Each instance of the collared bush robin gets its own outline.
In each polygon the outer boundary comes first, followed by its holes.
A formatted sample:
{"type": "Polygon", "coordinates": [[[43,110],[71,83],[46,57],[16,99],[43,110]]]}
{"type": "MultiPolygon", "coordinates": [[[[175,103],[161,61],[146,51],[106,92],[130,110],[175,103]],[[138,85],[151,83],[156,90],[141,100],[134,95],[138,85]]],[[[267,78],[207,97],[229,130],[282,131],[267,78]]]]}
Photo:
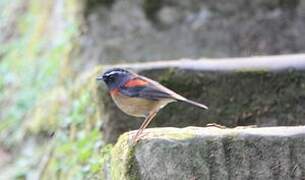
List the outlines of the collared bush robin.
{"type": "Polygon", "coordinates": [[[190,100],[182,96],[167,88],[155,81],[148,78],[127,70],[119,68],[115,68],[107,71],[100,76],[97,77],[97,80],[103,80],[107,86],[114,101],[117,106],[124,112],[129,115],[137,117],[145,117],[145,119],[134,137],[132,138],[133,142],[137,142],[139,137],[145,128],[146,128],[157,113],[157,112],[169,103],[174,102],[184,102],[204,109],[208,109],[208,107],[204,105],[190,100]]]}

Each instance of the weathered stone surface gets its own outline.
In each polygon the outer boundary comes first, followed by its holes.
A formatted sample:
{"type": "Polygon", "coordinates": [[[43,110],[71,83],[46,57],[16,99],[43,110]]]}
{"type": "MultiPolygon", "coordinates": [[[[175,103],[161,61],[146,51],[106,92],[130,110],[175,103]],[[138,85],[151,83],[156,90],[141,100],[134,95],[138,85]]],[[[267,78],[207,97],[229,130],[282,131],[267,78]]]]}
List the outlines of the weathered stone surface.
{"type": "Polygon", "coordinates": [[[304,52],[305,48],[305,24],[304,20],[305,16],[305,1],[293,0],[216,0],[191,0],[187,1],[183,0],[87,0],[83,2],[87,5],[85,9],[86,14],[85,23],[87,25],[81,40],[82,54],[85,66],[93,62],[104,63],[131,62],[156,60],[175,59],[183,57],[195,58],[206,57],[231,57],[255,55],[292,53],[304,52]]]}
{"type": "Polygon", "coordinates": [[[122,135],[113,150],[111,164],[111,175],[112,179],[128,180],[142,179],[140,180],[166,180],[170,179],[185,180],[199,180],[203,179],[220,180],[232,179],[237,180],[251,179],[264,180],[268,179],[287,180],[293,179],[300,180],[305,178],[305,126],[299,126],[297,127],[280,127],[220,129],[213,127],[204,128],[190,127],[181,129],[175,128],[165,128],[147,129],[144,136],[137,145],[132,145],[128,139],[133,132],[122,135]]]}
{"type": "MultiPolygon", "coordinates": [[[[305,71],[301,70],[305,67],[305,55],[295,55],[293,56],[278,56],[217,60],[189,60],[147,63],[116,65],[120,67],[129,68],[160,82],[170,88],[190,99],[205,103],[209,106],[209,110],[205,111],[182,103],[172,103],[160,111],[150,126],[151,127],[167,127],[205,126],[209,123],[216,123],[231,127],[247,125],[268,126],[301,125],[305,124],[305,113],[304,109],[305,105],[305,71]]],[[[102,83],[99,89],[99,106],[102,113],[104,138],[106,142],[115,142],[118,136],[122,133],[132,129],[137,129],[143,120],[126,115],[117,108],[106,91],[102,83]]],[[[104,70],[114,66],[103,66],[104,70]]]]}

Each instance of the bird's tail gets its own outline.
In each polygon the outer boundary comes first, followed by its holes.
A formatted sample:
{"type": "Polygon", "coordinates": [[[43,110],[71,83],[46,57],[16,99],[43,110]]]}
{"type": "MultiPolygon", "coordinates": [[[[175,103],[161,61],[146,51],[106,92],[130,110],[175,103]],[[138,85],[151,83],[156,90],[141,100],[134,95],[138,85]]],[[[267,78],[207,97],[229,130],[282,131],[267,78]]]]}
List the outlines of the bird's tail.
{"type": "Polygon", "coordinates": [[[196,106],[207,110],[208,108],[206,105],[193,101],[185,98],[180,100],[179,98],[179,100],[190,104],[196,106]]]}

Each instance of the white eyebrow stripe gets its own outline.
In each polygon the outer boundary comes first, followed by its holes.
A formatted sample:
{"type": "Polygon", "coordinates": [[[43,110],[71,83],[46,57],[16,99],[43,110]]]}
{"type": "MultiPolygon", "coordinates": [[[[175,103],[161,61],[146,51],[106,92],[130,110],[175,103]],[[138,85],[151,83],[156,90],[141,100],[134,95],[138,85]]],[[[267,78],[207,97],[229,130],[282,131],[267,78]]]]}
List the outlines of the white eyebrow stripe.
{"type": "Polygon", "coordinates": [[[106,76],[110,76],[110,75],[118,73],[118,71],[113,71],[105,74],[106,76]]]}

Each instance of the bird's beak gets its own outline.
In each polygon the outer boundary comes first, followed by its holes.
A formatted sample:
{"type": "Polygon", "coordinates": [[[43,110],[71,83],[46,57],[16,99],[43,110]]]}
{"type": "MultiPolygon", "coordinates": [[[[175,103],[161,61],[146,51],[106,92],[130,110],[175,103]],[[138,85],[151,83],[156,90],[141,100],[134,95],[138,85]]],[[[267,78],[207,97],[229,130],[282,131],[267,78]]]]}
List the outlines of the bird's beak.
{"type": "Polygon", "coordinates": [[[98,80],[103,80],[103,76],[101,75],[99,76],[98,77],[97,75],[96,80],[100,81],[98,80]]]}

